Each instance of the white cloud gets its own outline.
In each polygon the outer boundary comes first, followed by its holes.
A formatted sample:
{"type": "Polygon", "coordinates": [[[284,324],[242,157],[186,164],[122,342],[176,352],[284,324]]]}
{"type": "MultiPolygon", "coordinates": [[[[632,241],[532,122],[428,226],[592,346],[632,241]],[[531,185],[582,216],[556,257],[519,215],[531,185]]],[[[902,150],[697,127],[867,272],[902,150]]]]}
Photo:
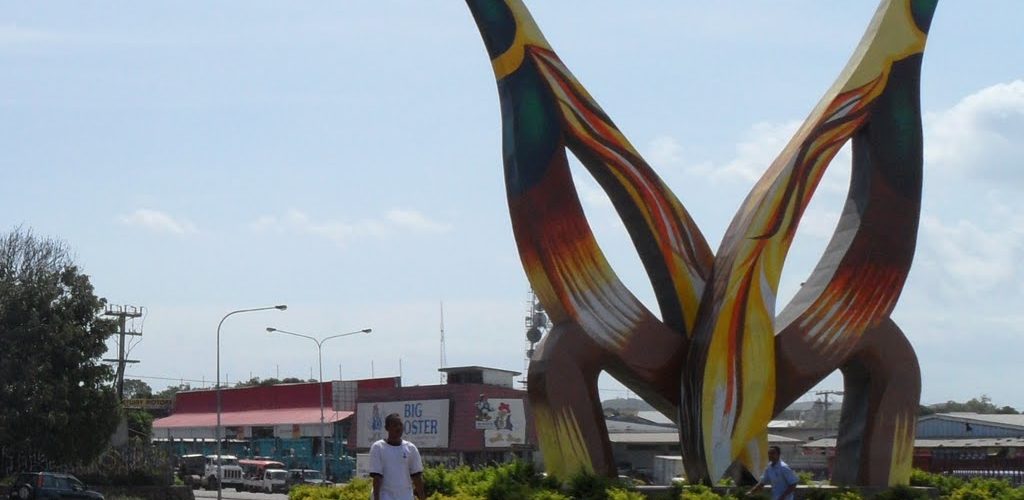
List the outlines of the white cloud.
{"type": "Polygon", "coordinates": [[[815,210],[813,204],[803,215],[799,223],[796,237],[799,238],[803,235],[822,240],[829,240],[833,236],[841,213],[835,211],[824,209],[815,210]]]}
{"type": "Polygon", "coordinates": [[[120,216],[119,221],[126,225],[144,228],[155,232],[168,233],[179,236],[196,233],[197,229],[194,224],[185,219],[177,219],[166,213],[160,211],[148,209],[138,209],[130,214],[120,216]]]}
{"type": "Polygon", "coordinates": [[[652,167],[657,171],[666,167],[682,166],[684,162],[682,145],[674,138],[670,136],[658,136],[651,140],[647,149],[646,158],[652,167]]]}
{"type": "Polygon", "coordinates": [[[715,181],[730,181],[737,180],[747,182],[756,182],[788,143],[800,125],[800,121],[791,121],[784,123],[773,123],[763,122],[755,124],[747,134],[747,137],[736,145],[734,158],[728,162],[721,164],[710,162],[694,165],[689,168],[692,173],[709,177],[715,181]]]}
{"type": "Polygon", "coordinates": [[[981,228],[974,221],[962,220],[948,224],[933,216],[925,216],[922,220],[922,248],[928,269],[936,273],[944,288],[961,293],[975,294],[988,291],[1002,290],[1018,281],[1019,268],[1017,264],[1024,249],[1024,225],[1019,221],[992,229],[981,228]]]}
{"type": "Polygon", "coordinates": [[[1019,183],[1024,179],[1020,166],[1024,160],[1024,142],[1020,141],[1024,133],[1024,81],[1016,80],[1011,82],[993,85],[966,97],[948,110],[925,114],[926,166],[941,172],[971,175],[1002,182],[1009,180],[1019,183]]]}
{"type": "Polygon", "coordinates": [[[398,227],[408,229],[416,232],[431,233],[443,233],[451,230],[451,225],[434,221],[429,219],[425,216],[417,211],[401,209],[391,209],[386,215],[386,219],[391,223],[398,227]]]}
{"type": "Polygon", "coordinates": [[[250,225],[256,231],[271,231],[279,233],[292,233],[312,235],[329,240],[340,246],[359,238],[384,238],[403,233],[420,233],[435,234],[448,232],[452,229],[451,225],[433,220],[418,211],[403,209],[392,209],[386,212],[382,218],[369,218],[352,222],[332,220],[316,221],[304,212],[296,209],[290,209],[282,215],[272,215],[262,216],[250,225]]]}

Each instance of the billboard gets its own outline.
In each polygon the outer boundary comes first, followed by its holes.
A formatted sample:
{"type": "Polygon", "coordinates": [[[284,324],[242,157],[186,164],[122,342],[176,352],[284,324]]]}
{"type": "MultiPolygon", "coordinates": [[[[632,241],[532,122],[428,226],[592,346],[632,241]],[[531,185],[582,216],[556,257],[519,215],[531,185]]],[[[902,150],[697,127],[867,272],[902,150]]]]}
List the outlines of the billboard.
{"type": "Polygon", "coordinates": [[[484,431],[484,443],[485,447],[507,448],[516,445],[526,444],[526,434],[525,430],[526,422],[523,399],[509,399],[489,398],[482,394],[475,404],[475,427],[484,431]]]}
{"type": "Polygon", "coordinates": [[[403,438],[413,443],[419,448],[447,448],[449,440],[449,399],[439,399],[435,400],[422,400],[358,403],[356,412],[357,438],[356,447],[361,448],[369,448],[373,442],[388,437],[384,426],[384,419],[388,414],[397,413],[402,417],[405,428],[403,438]]]}

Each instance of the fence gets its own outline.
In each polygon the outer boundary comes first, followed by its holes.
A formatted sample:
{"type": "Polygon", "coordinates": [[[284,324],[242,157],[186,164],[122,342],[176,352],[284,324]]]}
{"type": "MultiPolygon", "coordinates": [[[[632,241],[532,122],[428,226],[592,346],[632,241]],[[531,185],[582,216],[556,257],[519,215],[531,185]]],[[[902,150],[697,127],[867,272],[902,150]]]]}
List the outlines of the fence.
{"type": "Polygon", "coordinates": [[[106,481],[119,482],[144,482],[169,484],[172,478],[174,461],[173,456],[165,450],[153,447],[147,443],[132,443],[121,447],[111,448],[89,464],[65,464],[48,458],[40,453],[23,450],[16,450],[0,447],[0,478],[8,477],[19,472],[44,471],[72,473],[83,478],[102,478],[106,481]]]}
{"type": "Polygon", "coordinates": [[[939,473],[967,479],[977,477],[986,478],[1005,479],[1017,486],[1024,485],[1024,456],[1012,457],[994,457],[990,456],[972,457],[936,457],[918,457],[915,461],[915,466],[933,473],[939,473]]]}

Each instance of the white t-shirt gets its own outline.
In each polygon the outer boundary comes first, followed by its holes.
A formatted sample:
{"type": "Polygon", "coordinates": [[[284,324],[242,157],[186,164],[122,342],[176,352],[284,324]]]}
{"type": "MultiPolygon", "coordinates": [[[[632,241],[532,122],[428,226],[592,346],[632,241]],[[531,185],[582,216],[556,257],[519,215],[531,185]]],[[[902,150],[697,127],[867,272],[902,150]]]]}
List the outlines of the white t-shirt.
{"type": "Polygon", "coordinates": [[[403,440],[400,445],[390,445],[384,439],[374,442],[370,449],[370,456],[369,473],[382,475],[381,488],[381,500],[410,500],[414,499],[413,490],[413,485],[410,475],[423,472],[423,467],[419,451],[413,443],[403,440]]]}

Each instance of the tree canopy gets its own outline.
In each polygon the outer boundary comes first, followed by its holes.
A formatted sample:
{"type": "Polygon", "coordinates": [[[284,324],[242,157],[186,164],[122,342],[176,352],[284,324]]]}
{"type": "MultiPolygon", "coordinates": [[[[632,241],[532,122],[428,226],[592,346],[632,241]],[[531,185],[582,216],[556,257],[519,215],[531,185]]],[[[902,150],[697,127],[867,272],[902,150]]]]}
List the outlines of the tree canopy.
{"type": "Polygon", "coordinates": [[[310,383],[317,382],[317,379],[311,379],[305,380],[294,377],[287,377],[283,379],[272,378],[262,379],[258,377],[254,377],[247,381],[239,381],[233,386],[237,388],[259,386],[270,386],[279,384],[300,383],[310,383]]]}
{"type": "Polygon", "coordinates": [[[152,389],[147,382],[137,379],[126,379],[124,381],[124,399],[145,399],[153,397],[152,389]]]}
{"type": "Polygon", "coordinates": [[[1011,406],[1004,406],[1000,407],[993,403],[989,396],[982,394],[981,396],[962,403],[950,400],[944,403],[936,404],[929,407],[930,413],[969,412],[983,414],[1019,414],[1018,410],[1011,406]]]}
{"type": "Polygon", "coordinates": [[[86,461],[96,456],[106,447],[118,421],[118,405],[112,385],[113,371],[99,359],[106,350],[105,340],[117,329],[115,324],[98,316],[106,301],[96,296],[88,276],[82,273],[74,263],[65,244],[57,240],[38,238],[28,230],[17,228],[0,236],[0,382],[0,445],[11,449],[42,453],[52,460],[62,463],[86,461]]]}

